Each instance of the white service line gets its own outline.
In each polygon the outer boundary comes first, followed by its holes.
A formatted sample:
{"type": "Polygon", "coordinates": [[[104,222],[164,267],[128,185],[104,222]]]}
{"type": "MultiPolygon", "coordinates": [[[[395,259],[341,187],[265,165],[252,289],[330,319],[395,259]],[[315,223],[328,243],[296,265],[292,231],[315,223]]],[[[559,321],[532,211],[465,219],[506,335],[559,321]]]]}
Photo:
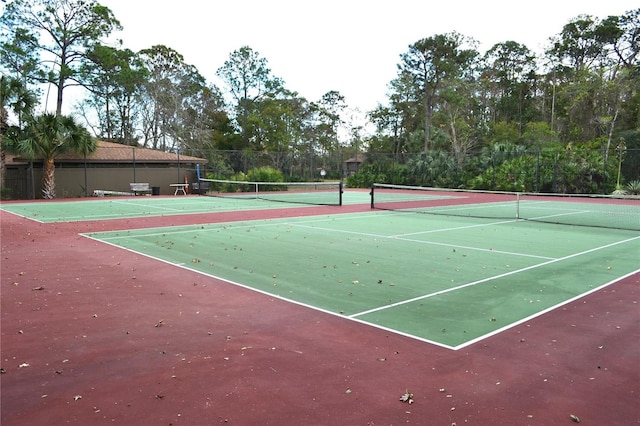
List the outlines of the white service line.
{"type": "MultiPolygon", "coordinates": [[[[554,260],[555,258],[544,256],[504,251],[491,249],[466,246],[455,244],[426,241],[402,237],[401,235],[411,235],[424,234],[434,232],[450,231],[470,228],[475,226],[468,226],[429,231],[419,232],[409,234],[387,235],[374,234],[352,231],[318,227],[292,223],[291,222],[290,226],[305,228],[327,232],[344,233],[353,235],[392,240],[412,242],[420,244],[448,247],[473,251],[487,252],[506,255],[539,259],[548,260],[554,260]]],[[[507,222],[496,222],[490,225],[503,223],[507,222]]],[[[480,226],[487,226],[485,225],[477,225],[480,226]]]]}
{"type": "Polygon", "coordinates": [[[559,262],[590,253],[621,244],[640,239],[640,236],[639,236],[597,247],[581,252],[572,254],[564,257],[551,260],[523,268],[472,282],[424,295],[382,306],[350,315],[349,318],[353,318],[379,311],[388,309],[443,294],[497,279],[540,267],[559,262]]]}

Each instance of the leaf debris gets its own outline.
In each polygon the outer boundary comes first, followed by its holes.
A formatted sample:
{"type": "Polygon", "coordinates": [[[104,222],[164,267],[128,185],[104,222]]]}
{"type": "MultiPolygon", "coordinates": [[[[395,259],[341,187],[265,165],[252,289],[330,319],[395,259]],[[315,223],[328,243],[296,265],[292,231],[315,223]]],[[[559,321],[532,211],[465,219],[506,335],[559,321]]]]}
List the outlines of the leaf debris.
{"type": "Polygon", "coordinates": [[[408,391],[406,393],[401,396],[399,400],[406,403],[411,404],[414,402],[413,397],[414,399],[414,394],[408,391]]]}

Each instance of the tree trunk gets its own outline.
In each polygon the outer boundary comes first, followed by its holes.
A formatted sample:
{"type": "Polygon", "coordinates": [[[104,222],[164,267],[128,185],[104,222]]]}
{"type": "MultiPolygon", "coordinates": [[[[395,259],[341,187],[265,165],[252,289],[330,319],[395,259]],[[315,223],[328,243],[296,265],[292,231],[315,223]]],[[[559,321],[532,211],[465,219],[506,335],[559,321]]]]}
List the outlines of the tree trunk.
{"type": "MultiPolygon", "coordinates": [[[[6,175],[6,153],[3,145],[0,145],[0,189],[4,188],[5,187],[6,175]]],[[[0,144],[2,144],[2,142],[0,139],[0,144]]],[[[2,136],[0,136],[1,140],[2,136]]]]}
{"type": "Polygon", "coordinates": [[[611,123],[608,135],[606,148],[604,156],[605,162],[608,160],[609,152],[611,144],[614,129],[617,118],[618,112],[618,108],[616,108],[614,116],[611,122],[611,123]]]}
{"type": "Polygon", "coordinates": [[[0,105],[0,189],[4,188],[5,184],[6,172],[6,153],[4,145],[4,133],[6,129],[7,125],[8,118],[8,114],[4,106],[0,105]]]}
{"type": "Polygon", "coordinates": [[[47,199],[51,199],[55,198],[55,167],[53,158],[45,158],[43,164],[43,173],[42,190],[43,198],[47,199]]]}
{"type": "Polygon", "coordinates": [[[432,117],[431,101],[427,86],[425,83],[425,118],[424,141],[424,150],[426,153],[429,149],[430,139],[430,130],[432,117]]]}

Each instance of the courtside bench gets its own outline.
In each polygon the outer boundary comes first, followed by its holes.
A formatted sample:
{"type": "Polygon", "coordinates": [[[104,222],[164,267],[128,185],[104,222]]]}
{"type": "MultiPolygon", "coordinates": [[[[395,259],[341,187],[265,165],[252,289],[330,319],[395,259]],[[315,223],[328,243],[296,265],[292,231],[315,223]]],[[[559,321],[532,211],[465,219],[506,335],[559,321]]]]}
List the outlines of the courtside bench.
{"type": "Polygon", "coordinates": [[[152,192],[152,190],[149,183],[130,183],[130,191],[135,195],[150,195],[152,192]]]}
{"type": "Polygon", "coordinates": [[[116,196],[128,196],[132,194],[129,192],[116,191],[108,190],[94,190],[93,192],[93,196],[95,197],[116,196]]]}

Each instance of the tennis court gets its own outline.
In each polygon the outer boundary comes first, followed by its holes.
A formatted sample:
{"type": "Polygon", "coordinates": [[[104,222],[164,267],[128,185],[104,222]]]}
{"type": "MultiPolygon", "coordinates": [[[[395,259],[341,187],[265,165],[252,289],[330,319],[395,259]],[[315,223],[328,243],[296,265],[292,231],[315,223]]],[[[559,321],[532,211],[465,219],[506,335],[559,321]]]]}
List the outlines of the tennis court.
{"type": "MultiPolygon", "coordinates": [[[[78,201],[66,201],[35,203],[16,203],[2,204],[0,208],[7,211],[29,219],[45,223],[102,220],[143,217],[168,216],[191,214],[277,209],[288,208],[299,208],[304,205],[310,207],[315,205],[312,197],[303,195],[295,200],[281,201],[252,197],[238,193],[236,196],[218,197],[197,196],[157,197],[117,197],[78,201]]],[[[368,193],[358,192],[349,192],[345,197],[345,204],[367,203],[369,199],[368,193]]]]}
{"type": "Polygon", "coordinates": [[[257,424],[390,424],[431,422],[435,424],[571,424],[574,415],[586,424],[630,424],[638,421],[638,302],[640,278],[639,200],[602,197],[561,197],[377,187],[369,190],[345,190],[343,205],[301,205],[304,191],[269,191],[276,201],[233,190],[230,197],[124,197],[74,201],[11,203],[2,204],[2,423],[13,424],[257,424]],[[410,391],[414,404],[400,400],[410,391]]]}
{"type": "MultiPolygon", "coordinates": [[[[94,233],[86,236],[184,268],[192,270],[299,304],[452,349],[459,349],[604,287],[637,272],[640,255],[640,237],[636,231],[566,226],[510,219],[504,220],[373,211],[365,213],[252,221],[94,233]]],[[[546,203],[555,216],[560,207],[546,203]]]]}

